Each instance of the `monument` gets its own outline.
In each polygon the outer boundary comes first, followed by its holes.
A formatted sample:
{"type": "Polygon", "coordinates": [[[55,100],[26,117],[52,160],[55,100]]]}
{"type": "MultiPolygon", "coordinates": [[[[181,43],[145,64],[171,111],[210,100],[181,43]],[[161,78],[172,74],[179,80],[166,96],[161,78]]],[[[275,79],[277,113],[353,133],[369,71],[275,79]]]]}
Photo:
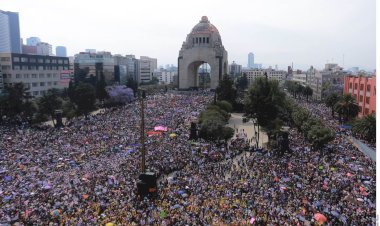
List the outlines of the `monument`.
{"type": "Polygon", "coordinates": [[[199,86],[198,67],[204,63],[209,63],[211,70],[211,79],[210,88],[215,89],[222,78],[222,76],[228,73],[228,54],[223,45],[219,32],[215,26],[211,24],[207,17],[203,16],[200,21],[187,36],[185,42],[183,42],[181,50],[179,51],[178,64],[178,89],[184,90],[197,87],[199,86]]]}

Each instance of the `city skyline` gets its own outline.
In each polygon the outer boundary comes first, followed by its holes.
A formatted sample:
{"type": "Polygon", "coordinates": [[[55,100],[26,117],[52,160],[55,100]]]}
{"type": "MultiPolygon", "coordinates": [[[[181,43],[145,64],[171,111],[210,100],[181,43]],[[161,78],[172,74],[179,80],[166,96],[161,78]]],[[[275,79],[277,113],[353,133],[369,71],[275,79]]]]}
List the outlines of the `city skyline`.
{"type": "Polygon", "coordinates": [[[42,0],[32,2],[21,0],[2,3],[1,10],[19,12],[20,34],[23,39],[35,36],[55,46],[66,46],[68,55],[72,56],[86,49],[92,48],[101,51],[109,51],[113,54],[133,54],[137,56],[150,56],[158,59],[158,65],[176,64],[179,51],[186,36],[205,14],[220,32],[223,44],[229,55],[229,63],[235,62],[242,65],[247,65],[247,54],[252,51],[255,55],[255,62],[262,63],[264,67],[279,65],[279,69],[284,69],[293,62],[295,69],[306,69],[312,65],[318,69],[323,69],[325,63],[336,63],[347,68],[357,66],[363,69],[373,71],[376,67],[375,0],[359,1],[354,0],[344,1],[306,1],[294,0],[285,2],[279,1],[235,1],[232,8],[229,2],[201,1],[194,1],[189,4],[182,4],[175,1],[141,2],[129,3],[122,1],[97,2],[91,3],[91,8],[84,2],[65,1],[61,3],[42,0]]]}

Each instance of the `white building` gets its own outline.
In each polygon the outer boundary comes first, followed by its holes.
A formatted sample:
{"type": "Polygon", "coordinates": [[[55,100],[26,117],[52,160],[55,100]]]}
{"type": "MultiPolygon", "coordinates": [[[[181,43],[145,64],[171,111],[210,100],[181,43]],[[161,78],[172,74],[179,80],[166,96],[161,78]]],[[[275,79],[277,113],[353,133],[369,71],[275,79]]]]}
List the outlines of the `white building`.
{"type": "Polygon", "coordinates": [[[177,72],[176,71],[164,70],[160,70],[162,71],[158,71],[154,72],[154,76],[158,78],[160,84],[173,84],[173,79],[177,74],[177,72]]]}
{"type": "Polygon", "coordinates": [[[243,74],[246,74],[250,85],[257,77],[265,77],[265,72],[269,79],[278,80],[276,81],[282,82],[286,74],[286,71],[270,69],[245,69],[244,71],[243,69],[243,74]]]}
{"type": "Polygon", "coordinates": [[[68,82],[70,78],[69,65],[69,59],[66,57],[61,57],[37,55],[33,55],[12,53],[0,53],[0,61],[2,72],[2,77],[4,86],[10,86],[16,83],[23,82],[29,89],[29,93],[31,96],[38,97],[46,93],[47,90],[54,88],[60,89],[68,87],[68,82]]]}
{"type": "Polygon", "coordinates": [[[157,69],[157,60],[156,58],[152,58],[145,56],[140,56],[139,65],[139,82],[141,83],[148,82],[152,80],[154,71],[157,69]]]}
{"type": "Polygon", "coordinates": [[[51,56],[53,55],[52,50],[52,45],[49,44],[44,42],[39,42],[39,44],[38,42],[36,46],[37,48],[37,55],[44,55],[51,56]]]}
{"type": "Polygon", "coordinates": [[[307,77],[306,73],[302,73],[294,72],[292,76],[292,81],[298,82],[300,84],[304,86],[306,86],[307,78],[307,77]]]}

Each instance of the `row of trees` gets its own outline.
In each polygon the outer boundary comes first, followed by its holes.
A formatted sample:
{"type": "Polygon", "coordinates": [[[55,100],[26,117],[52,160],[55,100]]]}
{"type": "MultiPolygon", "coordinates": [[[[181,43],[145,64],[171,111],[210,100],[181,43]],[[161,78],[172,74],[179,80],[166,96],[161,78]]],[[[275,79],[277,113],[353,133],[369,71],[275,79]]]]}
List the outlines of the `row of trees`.
{"type": "Polygon", "coordinates": [[[285,86],[288,90],[293,96],[295,98],[301,98],[301,96],[304,96],[306,99],[308,103],[309,100],[309,96],[310,98],[313,94],[313,91],[311,87],[307,85],[308,86],[304,86],[294,81],[286,81],[285,84],[285,86]]]}

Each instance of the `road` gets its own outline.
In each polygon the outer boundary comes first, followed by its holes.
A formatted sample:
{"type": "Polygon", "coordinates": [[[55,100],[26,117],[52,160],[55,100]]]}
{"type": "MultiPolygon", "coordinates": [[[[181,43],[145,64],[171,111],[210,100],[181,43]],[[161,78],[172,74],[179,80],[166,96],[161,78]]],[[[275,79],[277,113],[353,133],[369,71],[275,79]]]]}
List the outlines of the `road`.
{"type": "Polygon", "coordinates": [[[375,162],[376,162],[376,154],[375,150],[374,150],[359,140],[353,137],[347,137],[348,140],[354,145],[363,153],[370,158],[375,162]]]}

